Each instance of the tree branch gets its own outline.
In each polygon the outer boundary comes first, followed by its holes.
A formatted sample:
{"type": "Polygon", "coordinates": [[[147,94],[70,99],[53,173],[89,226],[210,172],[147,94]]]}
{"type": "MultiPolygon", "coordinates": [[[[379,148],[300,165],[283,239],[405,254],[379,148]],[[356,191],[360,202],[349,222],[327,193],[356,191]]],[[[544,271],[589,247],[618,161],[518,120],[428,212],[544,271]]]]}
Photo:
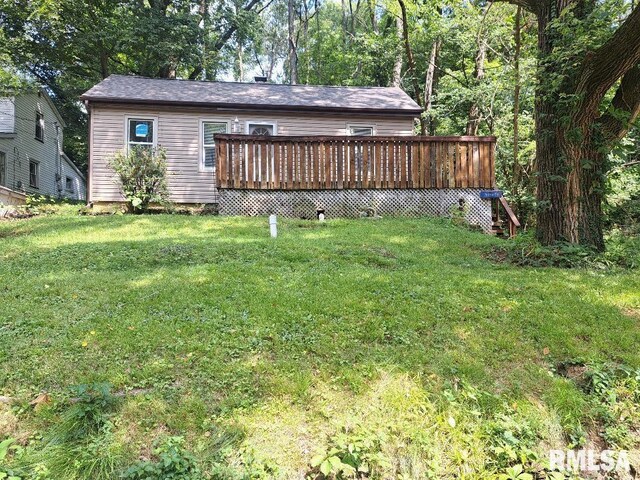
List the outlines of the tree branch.
{"type": "Polygon", "coordinates": [[[598,122],[602,129],[602,132],[607,142],[612,142],[620,139],[625,136],[631,125],[640,114],[640,63],[630,70],[624,75],[611,103],[611,108],[609,112],[602,115],[598,122]]]}
{"type": "Polygon", "coordinates": [[[519,6],[531,12],[531,13],[538,14],[541,5],[540,4],[541,2],[537,0],[491,0],[491,3],[498,2],[509,3],[514,5],[519,6]]]}
{"type": "Polygon", "coordinates": [[[576,125],[583,125],[597,118],[601,102],[608,90],[623,76],[640,62],[640,5],[637,5],[622,24],[605,43],[594,52],[590,52],[585,58],[576,91],[581,99],[576,107],[574,120],[576,125]]]}

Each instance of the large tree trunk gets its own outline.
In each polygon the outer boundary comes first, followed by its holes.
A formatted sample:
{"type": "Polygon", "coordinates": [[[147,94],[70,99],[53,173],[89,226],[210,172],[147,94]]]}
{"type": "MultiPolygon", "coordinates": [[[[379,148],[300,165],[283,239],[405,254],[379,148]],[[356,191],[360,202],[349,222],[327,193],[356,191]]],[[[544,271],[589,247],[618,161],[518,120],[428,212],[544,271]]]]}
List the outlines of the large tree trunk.
{"type": "Polygon", "coordinates": [[[581,2],[577,0],[507,0],[536,14],[538,21],[538,88],[536,92],[536,156],[538,213],[537,218],[537,236],[543,244],[565,241],[594,247],[600,250],[604,248],[602,221],[602,203],[604,196],[604,176],[606,172],[606,158],[616,142],[624,136],[640,113],[640,6],[634,6],[627,17],[603,44],[571,61],[572,48],[580,49],[581,45],[571,45],[571,38],[564,32],[572,32],[571,28],[555,28],[550,33],[550,25],[562,22],[562,12],[575,2],[574,19],[582,23],[596,4],[592,2],[581,2]],[[605,101],[606,94],[619,80],[619,84],[609,106],[605,101]],[[562,79],[561,85],[555,83],[558,78],[562,79]]]}
{"type": "MultiPolygon", "coordinates": [[[[561,123],[567,114],[560,101],[561,95],[569,95],[575,91],[574,82],[565,82],[564,87],[551,93],[541,85],[536,93],[536,165],[538,174],[537,191],[538,206],[537,223],[537,238],[546,245],[561,241],[592,246],[599,250],[604,250],[602,219],[602,205],[604,189],[604,168],[606,157],[601,144],[592,132],[593,122],[585,119],[570,131],[561,123]]],[[[547,27],[557,17],[558,9],[548,6],[538,14],[538,45],[540,56],[540,75],[547,78],[561,69],[550,56],[555,45],[547,27]]]]}

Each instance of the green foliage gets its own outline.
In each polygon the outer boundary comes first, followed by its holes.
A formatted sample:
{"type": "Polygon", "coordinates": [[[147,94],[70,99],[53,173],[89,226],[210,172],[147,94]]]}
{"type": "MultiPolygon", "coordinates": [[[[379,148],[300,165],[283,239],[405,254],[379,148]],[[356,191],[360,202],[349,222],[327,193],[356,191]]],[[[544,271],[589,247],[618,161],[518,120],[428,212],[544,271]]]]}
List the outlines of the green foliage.
{"type": "Polygon", "coordinates": [[[201,480],[202,476],[193,456],[184,448],[184,438],[180,437],[170,437],[157,445],[153,453],[157,457],[157,461],[142,461],[135,465],[128,468],[121,478],[128,480],[201,480]]]}
{"type": "Polygon", "coordinates": [[[60,421],[52,431],[51,440],[54,444],[79,440],[96,433],[105,425],[109,415],[114,409],[117,403],[117,398],[111,394],[111,385],[104,383],[86,384],[75,386],[70,389],[73,404],[62,413],[60,421]]]}
{"type": "Polygon", "coordinates": [[[29,471],[39,480],[65,479],[78,480],[110,479],[120,469],[123,455],[123,446],[116,442],[113,433],[113,424],[110,420],[117,403],[117,398],[112,394],[110,385],[101,383],[74,386],[70,390],[70,405],[62,413],[57,421],[48,430],[44,436],[42,444],[38,450],[30,451],[23,461],[29,471]]]}
{"type": "Polygon", "coordinates": [[[581,268],[607,269],[618,268],[635,269],[640,263],[640,257],[638,250],[640,239],[622,234],[615,229],[607,237],[607,252],[601,253],[587,247],[565,242],[558,242],[550,246],[543,246],[530,234],[521,235],[493,248],[490,257],[499,261],[504,261],[518,266],[537,267],[581,268]]]}
{"type": "Polygon", "coordinates": [[[109,162],[109,166],[114,170],[121,183],[121,190],[131,212],[140,213],[146,212],[152,203],[166,204],[168,197],[168,193],[166,181],[167,167],[165,150],[161,148],[154,150],[143,148],[131,148],[129,152],[117,152],[109,162]]]}
{"type": "Polygon", "coordinates": [[[391,465],[389,460],[381,451],[381,446],[385,443],[386,439],[384,435],[368,431],[360,428],[358,433],[345,431],[335,436],[330,442],[331,446],[326,452],[314,456],[311,460],[311,466],[319,472],[326,478],[338,479],[353,478],[368,478],[378,469],[385,469],[391,465]]]}
{"type": "Polygon", "coordinates": [[[586,372],[586,390],[592,397],[596,404],[595,408],[596,414],[603,425],[602,437],[610,447],[620,449],[629,449],[634,447],[638,441],[637,433],[640,429],[640,369],[629,368],[623,365],[607,364],[591,364],[586,372]]]}
{"type": "Polygon", "coordinates": [[[0,480],[21,480],[21,478],[14,470],[7,468],[5,463],[8,459],[9,454],[11,450],[15,451],[21,448],[15,445],[15,439],[11,438],[8,438],[0,442],[0,480]]]}

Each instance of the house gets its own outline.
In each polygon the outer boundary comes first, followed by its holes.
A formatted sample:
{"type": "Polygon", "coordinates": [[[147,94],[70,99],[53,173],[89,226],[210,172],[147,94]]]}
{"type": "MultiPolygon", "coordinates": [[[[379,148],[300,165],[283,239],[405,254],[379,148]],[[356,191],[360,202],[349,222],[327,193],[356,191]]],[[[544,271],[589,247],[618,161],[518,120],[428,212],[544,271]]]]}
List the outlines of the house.
{"type": "Polygon", "coordinates": [[[28,194],[48,195],[59,198],[64,197],[75,200],[86,200],[86,178],[62,151],[64,122],[58,111],[45,91],[39,90],[0,99],[0,204],[23,204],[28,194]]]}
{"type": "Polygon", "coordinates": [[[328,216],[355,216],[365,208],[391,214],[450,214],[451,209],[468,205],[467,218],[487,230],[491,228],[491,204],[479,196],[479,189],[492,189],[495,183],[494,164],[495,137],[414,137],[414,127],[422,109],[401,89],[390,87],[347,87],[268,84],[264,82],[246,83],[153,79],[134,76],[111,75],[82,95],[89,114],[89,201],[96,205],[122,201],[118,179],[108,164],[115,152],[138,147],[164,147],[167,156],[168,186],[171,201],[185,204],[214,204],[221,214],[261,215],[269,213],[313,218],[321,210],[328,216]]]}
{"type": "Polygon", "coordinates": [[[282,136],[327,135],[413,135],[414,119],[419,116],[421,108],[399,88],[334,87],[296,86],[260,83],[208,82],[154,79],[131,76],[112,75],[82,95],[90,113],[90,133],[89,202],[108,202],[121,200],[118,187],[106,163],[115,151],[129,148],[134,145],[160,145],[166,149],[168,168],[168,183],[172,201],[183,203],[213,203],[217,201],[217,192],[213,174],[214,166],[214,134],[227,133],[282,136]]]}

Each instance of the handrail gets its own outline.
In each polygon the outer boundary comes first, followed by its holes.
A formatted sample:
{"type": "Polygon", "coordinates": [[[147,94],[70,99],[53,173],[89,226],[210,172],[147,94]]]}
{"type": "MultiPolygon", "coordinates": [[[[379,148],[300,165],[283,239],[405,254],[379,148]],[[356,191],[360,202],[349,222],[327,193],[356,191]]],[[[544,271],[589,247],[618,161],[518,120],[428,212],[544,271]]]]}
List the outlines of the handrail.
{"type": "Polygon", "coordinates": [[[223,189],[278,190],[405,189],[433,188],[438,189],[469,188],[492,189],[495,185],[495,137],[465,136],[461,137],[393,136],[264,136],[229,134],[214,135],[216,146],[216,173],[217,187],[223,189]]]}

